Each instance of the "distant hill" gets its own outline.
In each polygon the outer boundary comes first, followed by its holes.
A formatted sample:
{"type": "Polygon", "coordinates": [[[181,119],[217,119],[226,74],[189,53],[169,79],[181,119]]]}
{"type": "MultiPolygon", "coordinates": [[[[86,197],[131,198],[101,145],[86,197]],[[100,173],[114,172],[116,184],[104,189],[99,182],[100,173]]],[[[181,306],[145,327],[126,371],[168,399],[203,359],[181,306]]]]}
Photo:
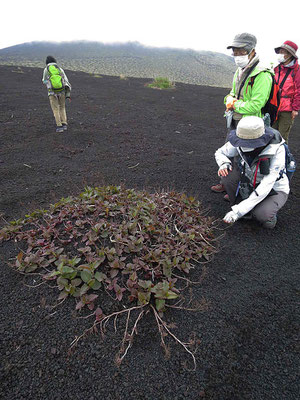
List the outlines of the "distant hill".
{"type": "Polygon", "coordinates": [[[152,78],[160,76],[167,77],[174,81],[194,84],[224,87],[230,87],[235,67],[232,58],[220,53],[179,49],[146,47],[136,42],[121,44],[105,44],[100,42],[80,41],[55,43],[51,42],[34,42],[17,45],[0,50],[0,64],[7,65],[20,65],[38,67],[44,67],[46,55],[53,55],[65,69],[76,70],[92,73],[117,76],[124,75],[130,77],[137,77],[152,78]]]}

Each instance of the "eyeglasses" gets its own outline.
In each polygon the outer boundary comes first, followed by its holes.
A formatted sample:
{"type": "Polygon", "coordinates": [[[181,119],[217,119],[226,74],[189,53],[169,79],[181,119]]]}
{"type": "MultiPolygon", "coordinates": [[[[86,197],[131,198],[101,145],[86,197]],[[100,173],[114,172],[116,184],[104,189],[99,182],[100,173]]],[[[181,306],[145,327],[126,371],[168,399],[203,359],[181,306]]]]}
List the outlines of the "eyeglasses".
{"type": "Polygon", "coordinates": [[[232,56],[239,56],[248,55],[249,53],[244,49],[234,48],[232,54],[232,56]]]}

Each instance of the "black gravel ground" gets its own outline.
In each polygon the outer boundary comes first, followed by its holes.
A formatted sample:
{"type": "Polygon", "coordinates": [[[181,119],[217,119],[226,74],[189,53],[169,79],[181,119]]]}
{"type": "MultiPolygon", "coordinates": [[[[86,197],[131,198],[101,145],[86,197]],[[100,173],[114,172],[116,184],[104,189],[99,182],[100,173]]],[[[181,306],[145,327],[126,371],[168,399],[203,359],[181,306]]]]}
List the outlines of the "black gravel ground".
{"type": "MultiPolygon", "coordinates": [[[[202,284],[193,288],[194,297],[199,300],[203,297],[210,303],[209,309],[201,314],[174,310],[165,317],[177,324],[176,334],[184,341],[195,333],[200,342],[196,355],[198,365],[196,372],[190,372],[191,360],[181,347],[167,338],[171,351],[171,359],[165,359],[155,321],[150,314],[143,318],[135,342],[119,369],[113,360],[122,336],[111,331],[103,342],[99,336],[89,336],[80,342],[75,352],[68,358],[67,351],[73,339],[83,331],[87,321],[74,318],[74,304],[71,300],[56,308],[49,308],[56,303],[57,293],[43,286],[34,289],[25,286],[23,277],[7,266],[7,261],[16,254],[15,246],[8,242],[1,245],[1,280],[0,337],[1,341],[0,398],[7,400],[31,399],[35,400],[158,399],[164,400],[189,399],[244,400],[295,400],[299,398],[299,247],[300,243],[299,224],[300,172],[296,171],[289,200],[280,213],[277,227],[272,231],[264,230],[251,221],[239,221],[225,231],[225,237],[220,240],[221,248],[208,269],[208,275],[202,284]]],[[[117,77],[98,78],[79,72],[66,72],[74,88],[72,102],[68,106],[69,130],[62,134],[55,133],[55,126],[45,90],[41,83],[41,69],[0,66],[1,85],[0,89],[0,147],[1,189],[0,210],[5,220],[17,218],[36,208],[44,208],[62,197],[81,192],[85,185],[123,184],[128,187],[150,190],[173,189],[197,196],[215,218],[222,218],[229,208],[220,195],[210,192],[210,186],[217,181],[214,152],[224,141],[223,96],[227,93],[225,89],[178,84],[175,90],[162,91],[145,88],[145,79],[122,80],[117,77]]],[[[300,153],[300,118],[291,132],[290,148],[296,156],[300,153]]],[[[220,221],[219,229],[228,227],[220,221]]],[[[197,270],[191,276],[196,280],[197,270]]]]}

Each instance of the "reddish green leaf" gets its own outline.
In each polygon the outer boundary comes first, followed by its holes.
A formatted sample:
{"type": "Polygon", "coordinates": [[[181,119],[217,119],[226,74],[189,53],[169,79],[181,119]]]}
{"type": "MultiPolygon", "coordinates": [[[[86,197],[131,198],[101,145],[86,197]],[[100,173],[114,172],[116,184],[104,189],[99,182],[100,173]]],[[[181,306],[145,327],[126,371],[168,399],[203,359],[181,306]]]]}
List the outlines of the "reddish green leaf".
{"type": "Polygon", "coordinates": [[[80,275],[81,275],[81,279],[85,282],[86,282],[86,283],[90,281],[92,277],[92,274],[87,270],[83,270],[80,275]]]}

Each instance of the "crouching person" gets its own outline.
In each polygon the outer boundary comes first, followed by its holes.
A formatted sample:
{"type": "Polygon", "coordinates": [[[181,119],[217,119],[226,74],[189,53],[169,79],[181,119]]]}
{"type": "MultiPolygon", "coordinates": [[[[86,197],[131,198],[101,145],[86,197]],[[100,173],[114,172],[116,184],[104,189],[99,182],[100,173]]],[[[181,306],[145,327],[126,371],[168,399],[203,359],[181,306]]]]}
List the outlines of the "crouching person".
{"type": "Polygon", "coordinates": [[[226,214],[223,220],[227,223],[232,223],[241,218],[254,218],[266,228],[274,228],[277,222],[277,214],[286,202],[290,191],[289,182],[285,169],[285,161],[286,153],[283,145],[284,141],[279,132],[271,128],[265,127],[262,118],[255,116],[249,116],[240,120],[236,129],[231,131],[228,137],[229,141],[215,152],[216,161],[219,167],[218,174],[230,198],[231,211],[226,214]],[[234,158],[234,164],[229,160],[234,158]]]}

